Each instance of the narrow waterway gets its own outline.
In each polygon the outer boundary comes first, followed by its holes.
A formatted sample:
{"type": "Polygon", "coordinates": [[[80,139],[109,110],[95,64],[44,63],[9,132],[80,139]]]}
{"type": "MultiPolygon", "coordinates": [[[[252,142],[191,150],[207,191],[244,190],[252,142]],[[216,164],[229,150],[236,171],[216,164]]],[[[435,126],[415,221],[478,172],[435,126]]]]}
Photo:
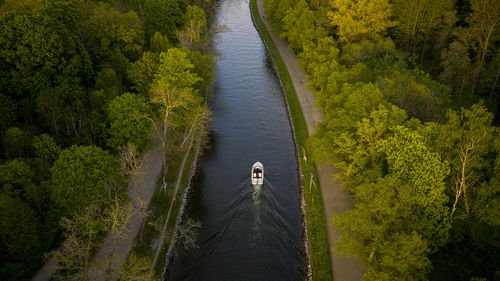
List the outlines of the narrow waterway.
{"type": "Polygon", "coordinates": [[[169,277],[173,280],[220,281],[238,280],[283,281],[305,280],[305,261],[301,248],[301,240],[298,181],[292,134],[281,87],[264,44],[252,23],[248,0],[221,0],[217,7],[216,16],[217,24],[226,25],[230,30],[217,36],[217,47],[224,57],[217,62],[217,75],[210,105],[214,112],[211,146],[204,156],[196,176],[190,204],[187,212],[189,217],[202,223],[197,243],[198,248],[185,250],[181,247],[169,270],[169,277]],[[253,188],[250,183],[250,172],[252,164],[260,160],[264,165],[266,179],[262,188],[253,188]]]}

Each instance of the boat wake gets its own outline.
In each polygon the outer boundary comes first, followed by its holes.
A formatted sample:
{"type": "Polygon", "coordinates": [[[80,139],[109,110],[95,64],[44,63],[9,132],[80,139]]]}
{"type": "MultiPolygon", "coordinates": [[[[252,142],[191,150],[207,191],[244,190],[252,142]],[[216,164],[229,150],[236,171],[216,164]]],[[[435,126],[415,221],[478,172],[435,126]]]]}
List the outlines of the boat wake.
{"type": "MultiPolygon", "coordinates": [[[[197,244],[200,248],[192,250],[197,257],[194,262],[188,266],[184,266],[182,273],[177,272],[177,276],[173,276],[175,281],[178,278],[184,280],[190,280],[190,277],[199,276],[200,272],[204,271],[207,264],[219,254],[224,249],[223,244],[227,245],[228,241],[238,240],[238,249],[234,249],[235,252],[244,251],[248,251],[250,255],[257,255],[252,259],[258,259],[258,253],[254,253],[254,249],[258,249],[260,244],[267,240],[280,240],[272,247],[277,247],[274,250],[281,253],[283,259],[287,260],[294,256],[294,251],[300,251],[300,246],[294,244],[293,240],[289,235],[295,230],[285,221],[284,216],[286,210],[285,206],[280,206],[275,196],[275,189],[271,182],[265,179],[263,185],[252,185],[250,180],[247,176],[236,188],[240,191],[236,197],[226,205],[224,216],[220,217],[212,229],[212,233],[200,238],[197,244]],[[247,229],[244,229],[245,224],[247,229]]],[[[290,263],[296,264],[296,261],[289,260],[290,263]]]]}

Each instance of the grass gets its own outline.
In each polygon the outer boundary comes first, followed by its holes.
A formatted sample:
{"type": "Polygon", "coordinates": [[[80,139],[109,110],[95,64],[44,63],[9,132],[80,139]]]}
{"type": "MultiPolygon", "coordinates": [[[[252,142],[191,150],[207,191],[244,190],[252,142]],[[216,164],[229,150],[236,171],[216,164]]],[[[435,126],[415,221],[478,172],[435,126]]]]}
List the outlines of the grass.
{"type": "MultiPolygon", "coordinates": [[[[152,239],[159,240],[161,233],[161,229],[166,218],[177,179],[177,176],[185,153],[180,153],[174,157],[169,157],[168,163],[169,167],[167,174],[167,181],[168,185],[167,190],[161,190],[162,181],[160,177],[157,183],[157,191],[152,197],[149,210],[155,209],[157,213],[151,214],[147,217],[143,242],[136,240],[136,243],[132,251],[141,256],[148,256],[152,258],[155,252],[148,246],[152,239]],[[155,223],[157,227],[150,225],[155,223]]],[[[178,192],[168,223],[167,232],[165,236],[164,244],[154,269],[155,276],[160,278],[165,262],[165,255],[168,249],[175,226],[178,214],[182,201],[183,188],[187,185],[189,175],[194,158],[194,151],[195,147],[194,145],[186,162],[186,166],[182,174],[181,187],[178,192]]]]}
{"type": "MultiPolygon", "coordinates": [[[[307,222],[309,243],[311,259],[311,265],[313,273],[313,279],[318,280],[333,280],[331,266],[330,250],[328,242],[327,228],[319,185],[316,169],[314,163],[310,160],[304,161],[301,157],[300,162],[303,175],[304,194],[306,202],[307,222]],[[310,178],[315,182],[311,184],[310,178]]],[[[308,134],[306,125],[300,105],[288,71],[272,38],[259,15],[256,0],[251,0],[251,7],[254,20],[267,46],[274,61],[284,89],[289,106],[293,124],[295,129],[295,133],[299,154],[304,151],[308,156],[306,144],[308,138],[308,134]]]]}

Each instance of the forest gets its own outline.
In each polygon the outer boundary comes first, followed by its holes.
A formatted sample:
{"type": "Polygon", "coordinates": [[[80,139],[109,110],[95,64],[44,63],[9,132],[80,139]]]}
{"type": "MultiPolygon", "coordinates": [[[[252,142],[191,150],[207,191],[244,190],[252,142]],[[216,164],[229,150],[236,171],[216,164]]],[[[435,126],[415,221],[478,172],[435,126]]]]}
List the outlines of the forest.
{"type": "Polygon", "coordinates": [[[315,161],[331,163],[341,170],[336,176],[355,200],[354,209],[331,218],[335,229],[344,232],[333,251],[340,256],[356,257],[364,271],[363,280],[500,280],[500,139],[498,135],[500,95],[499,89],[500,57],[500,0],[264,0],[264,6],[274,32],[287,39],[308,76],[308,84],[326,118],[309,142],[315,161]]]}
{"type": "MultiPolygon", "coordinates": [[[[28,280],[49,257],[58,257],[63,269],[54,278],[58,280],[87,280],[93,254],[107,232],[123,226],[122,217],[130,204],[126,191],[134,171],[134,159],[154,146],[152,140],[159,143],[163,152],[163,184],[168,167],[166,160],[193,135],[194,130],[210,119],[210,111],[205,104],[213,74],[214,60],[207,29],[207,14],[215,1],[204,0],[1,0],[0,6],[0,280],[28,280]],[[63,241],[69,241],[71,252],[56,251],[63,241]]],[[[132,256],[122,271],[113,276],[148,280],[146,257],[132,256]]]]}

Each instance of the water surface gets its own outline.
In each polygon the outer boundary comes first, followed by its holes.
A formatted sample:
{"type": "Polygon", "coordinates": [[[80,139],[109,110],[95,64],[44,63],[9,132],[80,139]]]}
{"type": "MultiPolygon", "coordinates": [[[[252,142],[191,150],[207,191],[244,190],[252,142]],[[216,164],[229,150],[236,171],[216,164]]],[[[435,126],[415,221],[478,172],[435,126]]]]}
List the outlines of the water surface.
{"type": "Polygon", "coordinates": [[[214,113],[213,129],[211,146],[204,156],[196,176],[191,202],[188,208],[188,216],[202,223],[196,248],[185,251],[181,249],[169,269],[171,280],[211,281],[304,280],[304,259],[301,249],[298,179],[291,130],[281,87],[264,44],[252,23],[248,0],[221,0],[216,9],[216,22],[228,26],[229,31],[218,35],[217,48],[223,55],[216,65],[217,74],[212,98],[209,103],[214,113]],[[250,183],[250,170],[255,161],[263,162],[265,172],[265,182],[262,188],[253,188],[250,183]]]}

